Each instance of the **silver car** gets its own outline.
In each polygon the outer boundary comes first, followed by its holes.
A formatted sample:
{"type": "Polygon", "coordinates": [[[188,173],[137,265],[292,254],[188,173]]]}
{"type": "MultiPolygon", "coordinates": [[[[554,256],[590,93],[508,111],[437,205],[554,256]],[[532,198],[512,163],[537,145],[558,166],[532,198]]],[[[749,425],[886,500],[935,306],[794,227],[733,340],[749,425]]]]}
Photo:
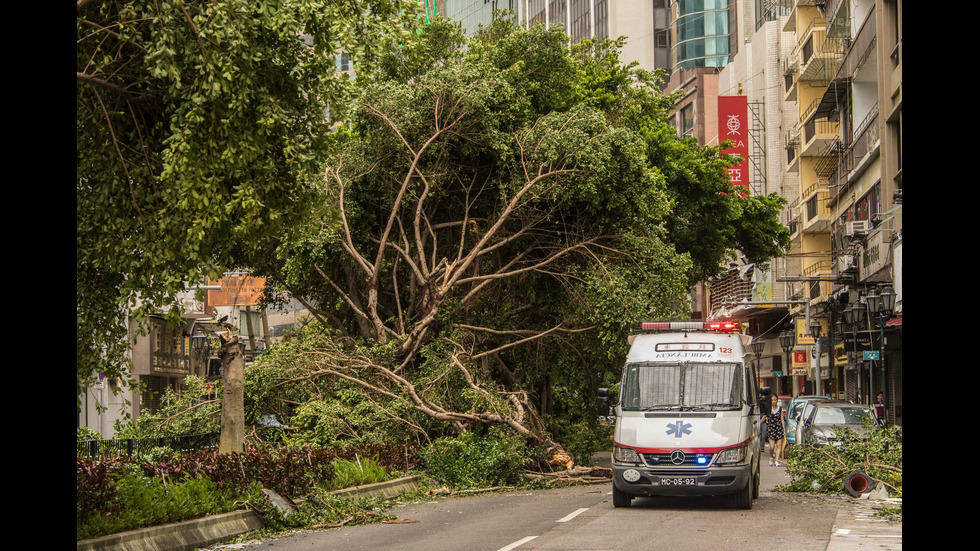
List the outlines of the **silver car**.
{"type": "Polygon", "coordinates": [[[854,430],[859,436],[863,436],[868,429],[875,426],[875,419],[870,406],[839,401],[815,402],[812,408],[802,420],[800,434],[803,442],[819,445],[832,445],[839,446],[841,442],[839,436],[834,432],[839,428],[846,428],[854,430]]]}
{"type": "Polygon", "coordinates": [[[788,407],[785,420],[786,424],[786,433],[785,437],[788,445],[796,445],[797,427],[798,421],[804,411],[804,407],[807,403],[815,401],[829,401],[831,398],[827,396],[805,395],[801,395],[792,399],[788,407]]]}

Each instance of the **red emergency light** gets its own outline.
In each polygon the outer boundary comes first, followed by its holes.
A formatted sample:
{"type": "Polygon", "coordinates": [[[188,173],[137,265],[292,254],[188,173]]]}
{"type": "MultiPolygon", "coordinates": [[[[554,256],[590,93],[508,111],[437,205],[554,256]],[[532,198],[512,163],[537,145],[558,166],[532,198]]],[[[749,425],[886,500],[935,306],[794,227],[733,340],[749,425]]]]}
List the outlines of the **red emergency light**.
{"type": "Polygon", "coordinates": [[[642,321],[639,325],[639,331],[648,332],[655,332],[659,331],[672,332],[695,331],[735,332],[740,329],[740,322],[729,320],[723,320],[721,321],[702,322],[698,321],[642,321]]]}
{"type": "Polygon", "coordinates": [[[740,323],[730,320],[706,322],[706,328],[707,330],[723,332],[732,332],[737,331],[740,327],[740,323]]]}

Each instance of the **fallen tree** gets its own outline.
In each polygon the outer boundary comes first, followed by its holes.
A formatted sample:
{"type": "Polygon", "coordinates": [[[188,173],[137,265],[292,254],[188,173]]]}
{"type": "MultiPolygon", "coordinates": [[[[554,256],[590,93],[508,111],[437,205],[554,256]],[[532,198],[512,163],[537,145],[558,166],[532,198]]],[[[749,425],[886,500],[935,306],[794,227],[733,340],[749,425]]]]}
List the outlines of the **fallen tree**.
{"type": "Polygon", "coordinates": [[[333,135],[338,147],[324,169],[318,206],[275,240],[259,244],[253,265],[283,292],[304,302],[315,322],[259,364],[253,377],[262,408],[317,439],[364,438],[382,424],[419,440],[491,426],[506,426],[551,458],[572,447],[571,455],[588,455],[600,442],[594,396],[598,386],[615,382],[631,325],[641,317],[685,313],[691,261],[671,245],[663,228],[672,208],[662,170],[647,160],[651,141],[674,140],[678,156],[665,160],[675,168],[689,162],[724,183],[726,161],[714,154],[709,160],[676,137],[665,120],[672,99],[661,94],[652,75],[619,65],[615,47],[570,49],[562,32],[499,20],[467,43],[458,29],[444,21],[434,22],[382,58],[351,112],[350,125],[333,135]],[[609,91],[645,107],[642,115],[607,97],[609,91]]]}

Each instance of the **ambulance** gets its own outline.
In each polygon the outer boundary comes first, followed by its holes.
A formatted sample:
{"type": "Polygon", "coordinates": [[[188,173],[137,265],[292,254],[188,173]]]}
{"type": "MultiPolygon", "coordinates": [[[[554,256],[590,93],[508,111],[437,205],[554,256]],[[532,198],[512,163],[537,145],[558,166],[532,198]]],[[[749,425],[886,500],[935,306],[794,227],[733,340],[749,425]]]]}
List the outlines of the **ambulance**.
{"type": "MultiPolygon", "coordinates": [[[[740,324],[733,322],[642,322],[631,337],[631,345],[623,371],[618,401],[615,405],[614,447],[612,457],[614,507],[628,507],[635,496],[698,496],[731,494],[736,508],[751,509],[753,500],[759,496],[762,452],[761,416],[769,412],[771,396],[769,388],[760,388],[752,361],[746,361],[746,349],[751,338],[740,333],[740,324]]],[[[609,394],[600,388],[600,410],[603,406],[601,396],[609,394]]]]}

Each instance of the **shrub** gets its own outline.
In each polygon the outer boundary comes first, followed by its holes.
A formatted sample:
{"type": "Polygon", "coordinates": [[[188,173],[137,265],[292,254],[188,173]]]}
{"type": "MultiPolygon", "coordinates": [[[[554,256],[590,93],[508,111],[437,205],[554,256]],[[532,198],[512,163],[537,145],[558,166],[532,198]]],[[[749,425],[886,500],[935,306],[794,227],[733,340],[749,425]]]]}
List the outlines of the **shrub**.
{"type": "Polygon", "coordinates": [[[333,462],[334,479],[331,485],[334,489],[341,489],[350,487],[387,481],[389,476],[386,468],[377,463],[377,456],[373,459],[361,458],[355,455],[354,461],[336,457],[333,462]]]}
{"type": "Polygon", "coordinates": [[[215,481],[219,488],[231,488],[242,493],[254,482],[259,482],[265,487],[286,496],[302,496],[315,484],[329,482],[333,477],[332,462],[335,456],[335,451],[316,448],[291,446],[287,447],[247,447],[243,453],[221,454],[214,450],[209,450],[184,454],[167,461],[142,463],[143,470],[149,476],[168,476],[176,479],[186,474],[193,477],[205,476],[215,481]]]}
{"type": "Polygon", "coordinates": [[[357,485],[385,480],[392,469],[411,468],[420,461],[419,447],[401,444],[342,449],[324,449],[305,446],[248,447],[241,454],[219,454],[213,450],[175,454],[154,454],[155,460],[122,456],[95,458],[77,458],[77,536],[81,539],[167,522],[172,522],[239,509],[245,501],[269,515],[272,526],[299,527],[307,517],[315,523],[336,522],[351,517],[366,520],[372,513],[350,513],[360,509],[325,497],[331,490],[350,484],[357,485]],[[295,500],[304,499],[309,504],[298,517],[276,520],[278,514],[261,493],[263,487],[295,500]],[[338,466],[342,480],[337,481],[338,466]]]}
{"type": "Polygon", "coordinates": [[[77,513],[77,523],[83,522],[95,512],[110,513],[118,512],[121,507],[114,482],[116,478],[126,472],[124,460],[116,458],[110,459],[97,459],[77,458],[76,489],[77,513]]]}
{"type": "Polygon", "coordinates": [[[88,514],[76,524],[77,539],[86,539],[138,528],[175,522],[239,509],[239,501],[255,498],[257,487],[252,487],[249,492],[240,493],[234,490],[218,488],[217,484],[205,477],[197,478],[186,477],[181,480],[168,480],[164,478],[149,477],[141,473],[116,475],[113,482],[113,506],[99,514],[88,514]]]}
{"type": "Polygon", "coordinates": [[[511,435],[500,432],[491,431],[489,436],[479,436],[471,432],[465,433],[458,437],[444,437],[436,440],[423,454],[423,465],[427,473],[447,485],[457,489],[489,487],[506,484],[508,480],[517,478],[519,469],[523,466],[527,458],[523,440],[516,435],[511,435]]]}

